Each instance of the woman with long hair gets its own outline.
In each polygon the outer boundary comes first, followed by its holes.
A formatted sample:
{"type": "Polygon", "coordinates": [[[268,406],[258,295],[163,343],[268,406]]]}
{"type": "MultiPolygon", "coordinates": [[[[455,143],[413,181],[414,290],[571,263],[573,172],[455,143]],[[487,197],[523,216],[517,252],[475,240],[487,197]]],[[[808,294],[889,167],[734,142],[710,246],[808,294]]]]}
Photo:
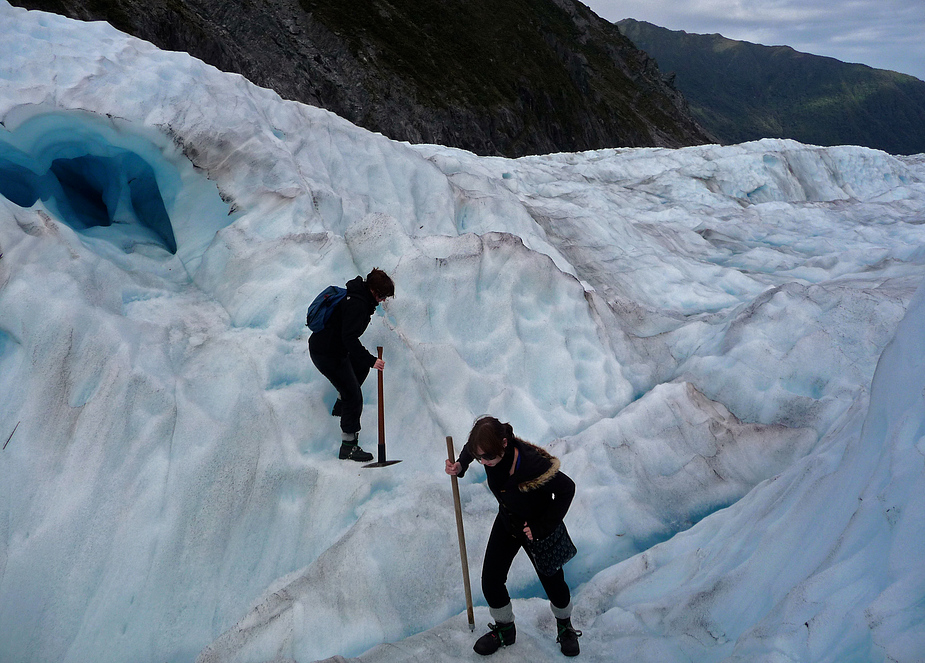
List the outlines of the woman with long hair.
{"type": "Polygon", "coordinates": [[[578,637],[582,634],[571,625],[572,599],[560,564],[554,569],[539,560],[538,545],[553,538],[560,542],[562,535],[572,545],[562,522],[575,493],[575,483],[560,470],[560,461],[544,450],[515,436],[510,423],[502,423],[494,417],[487,416],[477,419],[457,462],[447,460],[445,470],[448,475],[462,477],[473,460],[478,460],[485,468],[489,488],[499,502],[499,510],[490,533],[482,569],[482,590],[495,624],[489,624],[489,632],[477,640],[473,650],[482,655],[488,655],[516,641],[513,609],[506,585],[509,570],[518,551],[525,547],[550,602],[551,609],[557,621],[557,640],[564,655],[575,656],[580,652],[578,637]]]}

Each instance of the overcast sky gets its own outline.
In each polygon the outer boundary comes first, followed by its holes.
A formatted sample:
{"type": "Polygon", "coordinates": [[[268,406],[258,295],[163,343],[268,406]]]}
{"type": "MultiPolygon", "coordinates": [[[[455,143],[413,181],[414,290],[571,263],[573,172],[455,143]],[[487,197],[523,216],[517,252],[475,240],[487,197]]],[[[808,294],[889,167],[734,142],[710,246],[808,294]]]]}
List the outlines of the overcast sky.
{"type": "Polygon", "coordinates": [[[786,45],[803,52],[833,57],[846,62],[862,63],[877,68],[899,71],[925,80],[925,0],[580,0],[602,17],[614,22],[626,18],[632,18],[674,30],[705,34],[718,33],[728,38],[767,45],[786,45]]]}

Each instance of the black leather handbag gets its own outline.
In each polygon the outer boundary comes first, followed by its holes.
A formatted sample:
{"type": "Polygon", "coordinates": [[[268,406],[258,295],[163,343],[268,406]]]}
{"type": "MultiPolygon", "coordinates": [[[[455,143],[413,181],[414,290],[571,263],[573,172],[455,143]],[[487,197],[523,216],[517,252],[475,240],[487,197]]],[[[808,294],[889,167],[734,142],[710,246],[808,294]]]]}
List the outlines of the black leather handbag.
{"type": "Polygon", "coordinates": [[[564,522],[560,522],[553,532],[545,538],[535,540],[529,543],[527,548],[537,570],[541,575],[548,576],[555,574],[564,564],[577,554],[577,550],[570,537],[564,522]]]}

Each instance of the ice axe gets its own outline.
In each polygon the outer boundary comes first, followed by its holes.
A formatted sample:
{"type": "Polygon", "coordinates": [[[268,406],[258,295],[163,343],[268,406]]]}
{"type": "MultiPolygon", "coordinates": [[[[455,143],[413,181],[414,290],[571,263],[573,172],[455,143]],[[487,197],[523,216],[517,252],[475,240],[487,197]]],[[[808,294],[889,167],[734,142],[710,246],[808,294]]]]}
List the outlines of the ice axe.
{"type": "MultiPolygon", "coordinates": [[[[378,460],[379,461],[362,466],[364,468],[372,468],[383,467],[395,464],[401,462],[400,460],[386,460],[385,439],[384,407],[383,402],[383,370],[378,372],[378,460]]],[[[383,347],[378,345],[378,359],[382,360],[383,347]]]]}
{"type": "MultiPolygon", "coordinates": [[[[474,632],[475,628],[473,605],[470,585],[468,564],[463,523],[457,476],[451,476],[456,518],[459,547],[462,568],[468,620],[470,632],[474,632]]],[[[448,458],[451,463],[455,463],[455,455],[452,437],[446,436],[448,458]]]]}

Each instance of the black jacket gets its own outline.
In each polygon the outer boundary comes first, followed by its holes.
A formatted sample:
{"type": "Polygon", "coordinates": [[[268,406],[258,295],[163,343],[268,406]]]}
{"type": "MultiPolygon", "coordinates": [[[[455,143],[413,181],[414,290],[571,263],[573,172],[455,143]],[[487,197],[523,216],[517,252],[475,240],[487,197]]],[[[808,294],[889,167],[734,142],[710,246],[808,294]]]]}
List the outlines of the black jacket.
{"type": "MultiPolygon", "coordinates": [[[[519,451],[519,457],[513,474],[509,474],[510,464],[499,463],[496,467],[485,467],[489,487],[499,503],[499,516],[512,536],[519,538],[524,537],[523,530],[525,524],[530,526],[534,539],[541,539],[550,534],[564,518],[569,508],[575,492],[575,484],[567,475],[560,471],[560,461],[541,448],[515,437],[508,447],[508,454],[515,448],[519,451]]],[[[462,468],[459,476],[463,476],[474,459],[465,447],[459,457],[462,468]]]]}
{"type": "Polygon", "coordinates": [[[378,304],[362,277],[358,276],[346,283],[347,296],[336,305],[322,330],[311,335],[309,342],[312,353],[335,357],[367,358],[370,368],[374,365],[377,358],[368,352],[358,339],[366,330],[378,304]]]}

